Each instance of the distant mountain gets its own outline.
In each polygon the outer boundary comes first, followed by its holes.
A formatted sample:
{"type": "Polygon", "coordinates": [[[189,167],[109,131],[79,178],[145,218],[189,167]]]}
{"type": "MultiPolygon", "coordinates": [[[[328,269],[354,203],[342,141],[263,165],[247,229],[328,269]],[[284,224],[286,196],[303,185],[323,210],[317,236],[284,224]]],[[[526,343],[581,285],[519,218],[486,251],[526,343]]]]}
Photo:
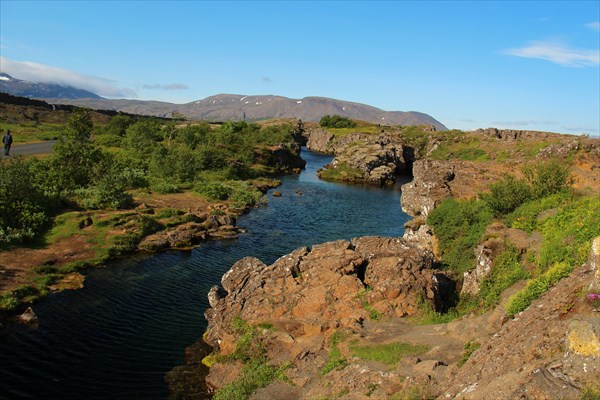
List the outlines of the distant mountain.
{"type": "Polygon", "coordinates": [[[0,73],[0,92],[2,92],[17,96],[23,97],[43,99],[51,98],[68,99],[79,99],[86,98],[101,99],[103,98],[91,92],[85,90],[72,87],[55,84],[39,83],[35,83],[17,79],[5,73],[0,73]]]}
{"type": "Polygon", "coordinates": [[[57,100],[58,103],[66,103],[94,109],[111,109],[134,114],[164,116],[170,116],[175,112],[194,120],[220,121],[239,120],[256,121],[277,118],[299,118],[306,121],[317,121],[325,115],[338,115],[385,125],[434,125],[437,130],[448,130],[444,125],[429,115],[419,112],[386,111],[363,104],[321,97],[306,97],[302,99],[292,99],[280,96],[266,95],[251,96],[227,94],[220,94],[200,100],[184,104],[177,104],[153,101],[95,99],[57,100]]]}

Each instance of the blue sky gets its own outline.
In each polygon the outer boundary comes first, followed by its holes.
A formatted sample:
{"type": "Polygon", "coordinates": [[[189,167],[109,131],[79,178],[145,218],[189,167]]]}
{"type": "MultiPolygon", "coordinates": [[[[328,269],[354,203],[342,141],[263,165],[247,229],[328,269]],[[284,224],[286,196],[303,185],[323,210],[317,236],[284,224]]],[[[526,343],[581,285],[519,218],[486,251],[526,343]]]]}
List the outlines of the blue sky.
{"type": "Polygon", "coordinates": [[[391,111],[418,111],[428,113],[451,128],[472,129],[488,126],[600,135],[600,1],[473,1],[369,2],[351,1],[234,2],[156,1],[24,1],[0,0],[0,69],[20,79],[68,83],[94,91],[102,96],[158,100],[182,103],[221,93],[282,95],[288,97],[322,96],[363,103],[391,111]]]}

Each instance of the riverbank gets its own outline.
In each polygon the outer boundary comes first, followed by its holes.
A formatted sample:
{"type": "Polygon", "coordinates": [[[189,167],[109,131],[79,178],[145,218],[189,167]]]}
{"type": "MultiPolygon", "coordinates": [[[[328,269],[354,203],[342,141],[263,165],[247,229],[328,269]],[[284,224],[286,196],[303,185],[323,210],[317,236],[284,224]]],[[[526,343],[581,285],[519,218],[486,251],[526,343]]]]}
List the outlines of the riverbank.
{"type": "MultiPolygon", "coordinates": [[[[165,194],[137,192],[134,197],[134,208],[125,210],[72,211],[61,214],[53,220],[52,227],[34,246],[2,250],[2,259],[0,273],[0,310],[4,309],[3,317],[7,319],[24,311],[26,307],[48,295],[62,290],[83,288],[85,278],[81,273],[87,269],[103,265],[111,260],[137,253],[149,253],[171,249],[188,250],[206,240],[231,239],[236,237],[241,229],[235,224],[238,217],[251,209],[251,206],[236,207],[232,201],[214,202],[193,192],[165,194]]],[[[253,187],[264,193],[280,184],[277,179],[261,179],[253,182],[253,187]]]]}

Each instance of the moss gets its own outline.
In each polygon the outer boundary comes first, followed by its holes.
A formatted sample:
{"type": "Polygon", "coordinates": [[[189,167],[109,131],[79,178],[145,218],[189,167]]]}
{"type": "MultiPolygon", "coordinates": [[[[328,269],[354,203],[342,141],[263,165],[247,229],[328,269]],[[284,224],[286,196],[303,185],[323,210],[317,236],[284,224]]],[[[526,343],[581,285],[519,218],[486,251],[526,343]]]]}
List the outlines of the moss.
{"type": "Polygon", "coordinates": [[[422,354],[429,350],[429,347],[425,345],[417,345],[401,342],[396,342],[387,344],[360,346],[356,345],[356,343],[350,346],[350,350],[354,356],[366,360],[378,361],[390,366],[394,366],[405,357],[409,355],[415,355],[422,354]]]}

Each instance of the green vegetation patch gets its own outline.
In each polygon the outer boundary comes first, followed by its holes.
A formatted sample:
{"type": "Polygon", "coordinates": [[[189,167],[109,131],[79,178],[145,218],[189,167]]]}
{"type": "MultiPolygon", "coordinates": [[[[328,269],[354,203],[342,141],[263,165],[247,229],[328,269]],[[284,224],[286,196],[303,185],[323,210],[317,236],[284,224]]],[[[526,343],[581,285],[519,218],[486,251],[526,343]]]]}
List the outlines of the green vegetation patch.
{"type": "Polygon", "coordinates": [[[336,332],[332,335],[331,342],[331,348],[328,355],[328,359],[324,366],[321,368],[320,373],[322,375],[326,375],[330,372],[337,369],[341,369],[345,368],[348,364],[347,360],[342,356],[338,346],[339,343],[342,338],[341,332],[336,332]]]}
{"type": "Polygon", "coordinates": [[[442,256],[442,263],[450,270],[462,273],[473,268],[475,257],[474,250],[487,226],[492,221],[492,215],[482,201],[475,200],[461,201],[450,198],[441,202],[428,216],[428,224],[432,226],[436,236],[439,240],[439,245],[442,256]]]}
{"type": "Polygon", "coordinates": [[[204,362],[211,365],[217,362],[226,362],[233,359],[241,361],[243,365],[238,379],[218,390],[212,399],[231,400],[245,400],[255,391],[270,384],[274,379],[287,380],[285,372],[292,364],[288,362],[279,366],[275,366],[267,364],[266,349],[263,343],[259,329],[267,329],[262,327],[257,327],[249,325],[246,321],[236,316],[232,321],[231,326],[235,333],[239,335],[235,351],[227,357],[215,356],[205,358],[204,362]]]}
{"type": "Polygon", "coordinates": [[[333,167],[329,167],[325,168],[319,172],[319,177],[324,180],[343,181],[347,181],[351,182],[353,181],[362,180],[364,177],[363,171],[358,168],[349,165],[345,163],[340,163],[333,167]]]}
{"type": "Polygon", "coordinates": [[[263,361],[251,361],[243,366],[239,378],[235,381],[218,390],[213,397],[214,400],[245,400],[249,398],[253,392],[260,388],[264,387],[271,383],[275,378],[285,380],[285,370],[289,368],[289,364],[285,364],[279,367],[275,367],[267,364],[263,361]]]}
{"type": "MultiPolygon", "coordinates": [[[[528,307],[532,301],[538,298],[561,279],[568,276],[578,266],[585,262],[589,254],[592,239],[600,234],[600,198],[594,196],[575,199],[556,208],[556,213],[538,222],[535,228],[542,234],[542,245],[536,261],[538,276],[531,279],[523,290],[511,297],[507,310],[507,314],[512,316],[528,307]]],[[[547,200],[547,204],[555,204],[561,197],[556,197],[547,200]]],[[[535,208],[525,204],[524,210],[535,208]]],[[[523,210],[517,211],[520,215],[523,210]]]]}
{"type": "Polygon", "coordinates": [[[326,115],[321,118],[319,123],[321,127],[328,128],[355,128],[358,124],[348,118],[337,115],[326,115]]]}
{"type": "Polygon", "coordinates": [[[382,314],[378,311],[372,308],[371,304],[368,301],[365,296],[367,292],[371,290],[372,289],[363,289],[356,295],[359,300],[360,300],[363,307],[369,314],[369,318],[372,320],[377,321],[381,319],[382,318],[382,314]]]}
{"type": "Polygon", "coordinates": [[[465,343],[463,352],[461,358],[457,363],[458,367],[462,367],[469,359],[474,352],[478,349],[479,349],[481,345],[479,342],[475,341],[470,341],[466,343],[465,343]]]}
{"type": "Polygon", "coordinates": [[[506,289],[522,279],[526,279],[530,276],[520,263],[518,250],[512,246],[508,246],[507,248],[494,258],[493,267],[489,275],[485,277],[480,286],[479,296],[485,307],[491,307],[496,305],[499,301],[501,293],[506,289]]]}
{"type": "Polygon", "coordinates": [[[411,355],[417,355],[422,354],[428,351],[429,347],[425,345],[414,345],[409,343],[399,342],[395,342],[393,343],[377,345],[359,346],[355,344],[350,346],[350,350],[353,356],[366,360],[377,361],[390,366],[394,366],[405,357],[411,355]]]}

